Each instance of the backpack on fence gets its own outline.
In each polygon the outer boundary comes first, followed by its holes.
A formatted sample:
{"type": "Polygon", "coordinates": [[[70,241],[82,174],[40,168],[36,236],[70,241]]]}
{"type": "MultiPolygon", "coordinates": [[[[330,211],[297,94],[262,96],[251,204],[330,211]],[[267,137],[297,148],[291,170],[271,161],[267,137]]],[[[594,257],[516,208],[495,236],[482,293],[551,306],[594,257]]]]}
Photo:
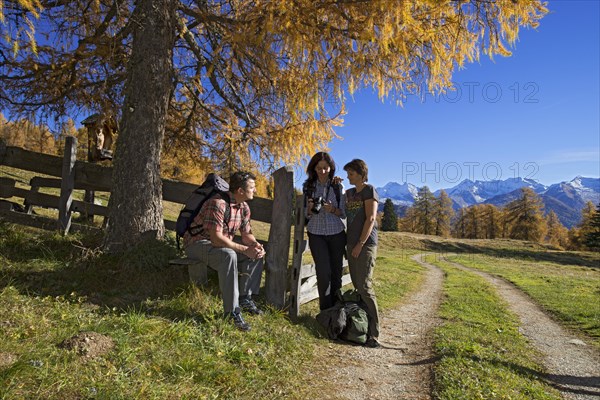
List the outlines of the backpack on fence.
{"type": "Polygon", "coordinates": [[[202,226],[192,226],[193,221],[206,201],[216,195],[220,195],[226,201],[227,205],[224,217],[224,223],[228,224],[230,217],[230,208],[229,206],[230,200],[227,194],[229,187],[228,183],[219,176],[211,172],[206,178],[202,185],[193,191],[186,201],[184,206],[180,212],[176,222],[176,230],[177,244],[179,249],[181,239],[187,231],[193,236],[199,234],[202,230],[202,226]]]}

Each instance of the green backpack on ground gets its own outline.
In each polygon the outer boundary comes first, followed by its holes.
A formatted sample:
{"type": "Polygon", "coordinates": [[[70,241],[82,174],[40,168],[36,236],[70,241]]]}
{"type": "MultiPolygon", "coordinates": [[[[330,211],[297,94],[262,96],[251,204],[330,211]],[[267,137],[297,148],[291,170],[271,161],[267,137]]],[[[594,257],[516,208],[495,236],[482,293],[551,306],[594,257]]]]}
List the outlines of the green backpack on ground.
{"type": "Polygon", "coordinates": [[[346,316],[346,325],[340,336],[342,339],[360,344],[366,343],[369,323],[367,312],[359,305],[361,301],[360,296],[356,290],[349,290],[343,293],[342,294],[340,289],[337,294],[339,299],[344,303],[344,309],[346,316]]]}

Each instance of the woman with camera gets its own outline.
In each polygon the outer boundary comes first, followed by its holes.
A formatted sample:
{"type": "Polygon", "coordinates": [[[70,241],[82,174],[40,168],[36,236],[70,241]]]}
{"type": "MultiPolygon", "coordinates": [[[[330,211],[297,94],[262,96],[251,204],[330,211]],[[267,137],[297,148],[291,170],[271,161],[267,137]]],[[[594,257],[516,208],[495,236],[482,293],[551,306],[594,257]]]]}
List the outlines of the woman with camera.
{"type": "Polygon", "coordinates": [[[332,307],[335,303],[335,292],[342,287],[342,266],[346,243],[345,225],[341,219],[345,218],[343,189],[341,183],[334,176],[336,168],[333,158],[327,152],[318,152],[311,159],[307,168],[308,179],[304,183],[303,188],[306,204],[305,214],[308,220],[307,229],[310,249],[316,267],[317,285],[319,296],[319,305],[321,310],[332,307]]]}
{"type": "Polygon", "coordinates": [[[353,285],[360,295],[367,308],[367,313],[369,318],[368,337],[365,346],[375,348],[380,346],[378,341],[379,331],[379,319],[377,302],[372,282],[372,276],[376,258],[378,238],[376,217],[379,198],[375,188],[371,185],[366,183],[368,179],[368,168],[365,162],[359,159],[355,159],[344,166],[350,184],[354,186],[346,191],[345,202],[345,211],[347,215],[347,241],[349,269],[353,285]]]}

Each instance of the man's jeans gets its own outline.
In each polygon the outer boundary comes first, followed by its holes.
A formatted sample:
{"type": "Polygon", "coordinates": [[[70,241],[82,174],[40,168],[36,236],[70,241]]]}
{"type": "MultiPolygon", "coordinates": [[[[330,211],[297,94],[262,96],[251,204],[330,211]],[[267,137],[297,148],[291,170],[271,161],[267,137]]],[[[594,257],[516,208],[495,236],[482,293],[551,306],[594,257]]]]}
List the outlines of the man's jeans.
{"type": "Polygon", "coordinates": [[[218,271],[220,290],[222,294],[224,312],[229,313],[234,311],[239,305],[239,297],[255,295],[259,292],[263,264],[262,259],[252,260],[247,257],[228,248],[221,248],[213,247],[209,240],[200,240],[188,246],[185,250],[188,258],[195,259],[205,262],[213,269],[218,271]]]}

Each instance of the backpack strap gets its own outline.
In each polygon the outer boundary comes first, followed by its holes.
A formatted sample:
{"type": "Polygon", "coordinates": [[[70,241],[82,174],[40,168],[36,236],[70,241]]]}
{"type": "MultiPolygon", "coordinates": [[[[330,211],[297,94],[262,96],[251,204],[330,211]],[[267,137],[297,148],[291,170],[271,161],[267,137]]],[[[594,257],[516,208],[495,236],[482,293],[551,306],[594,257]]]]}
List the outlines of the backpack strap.
{"type": "Polygon", "coordinates": [[[227,192],[221,192],[220,195],[222,199],[226,201],[226,206],[224,214],[224,224],[228,227],[229,221],[230,223],[231,213],[231,199],[227,192]]]}
{"type": "Polygon", "coordinates": [[[341,184],[332,184],[332,185],[337,202],[337,208],[340,208],[341,194],[342,187],[341,184]]]}
{"type": "Polygon", "coordinates": [[[337,204],[337,208],[340,208],[341,190],[341,184],[334,184],[332,183],[328,185],[327,190],[326,199],[327,197],[328,199],[330,187],[331,189],[332,187],[336,198],[337,204]]]}
{"type": "Polygon", "coordinates": [[[224,213],[223,222],[225,226],[229,229],[228,225],[229,225],[230,220],[231,216],[231,199],[227,192],[220,192],[216,195],[221,197],[221,199],[225,201],[226,205],[224,213]]]}

